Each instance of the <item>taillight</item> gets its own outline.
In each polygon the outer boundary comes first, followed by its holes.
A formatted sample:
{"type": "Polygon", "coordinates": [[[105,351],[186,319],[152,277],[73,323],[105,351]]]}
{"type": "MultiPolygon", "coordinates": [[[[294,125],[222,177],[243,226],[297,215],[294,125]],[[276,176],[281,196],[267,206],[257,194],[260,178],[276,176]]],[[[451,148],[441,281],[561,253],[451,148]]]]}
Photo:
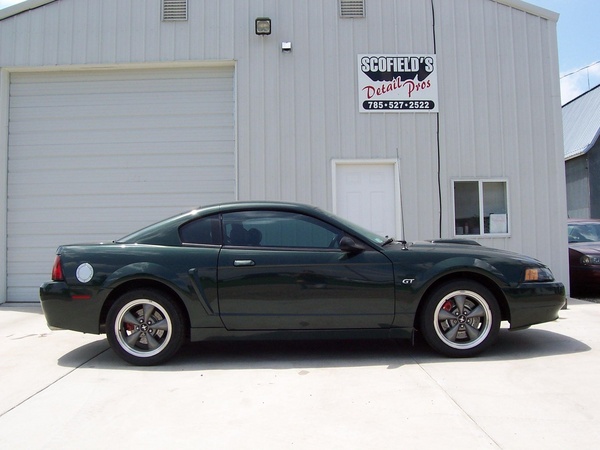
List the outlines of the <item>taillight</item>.
{"type": "Polygon", "coordinates": [[[64,277],[61,262],[60,255],[56,255],[54,263],[52,270],[52,280],[55,281],[64,281],[64,277]]]}

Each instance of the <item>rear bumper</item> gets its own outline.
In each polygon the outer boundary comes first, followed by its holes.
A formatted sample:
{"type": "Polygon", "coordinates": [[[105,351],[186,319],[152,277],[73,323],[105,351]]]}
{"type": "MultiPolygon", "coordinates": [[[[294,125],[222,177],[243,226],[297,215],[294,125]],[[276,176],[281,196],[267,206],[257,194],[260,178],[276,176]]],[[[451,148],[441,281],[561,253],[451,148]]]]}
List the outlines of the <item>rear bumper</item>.
{"type": "Polygon", "coordinates": [[[510,320],[511,329],[525,328],[531,325],[552,321],[558,318],[559,312],[566,302],[566,292],[563,284],[558,282],[550,283],[524,283],[514,288],[509,288],[504,290],[508,303],[510,311],[510,320]]]}
{"type": "Polygon", "coordinates": [[[40,288],[40,297],[42,310],[45,316],[49,329],[65,329],[94,334],[100,334],[100,317],[102,304],[97,300],[90,298],[77,296],[73,296],[65,282],[46,282],[40,288]]]}

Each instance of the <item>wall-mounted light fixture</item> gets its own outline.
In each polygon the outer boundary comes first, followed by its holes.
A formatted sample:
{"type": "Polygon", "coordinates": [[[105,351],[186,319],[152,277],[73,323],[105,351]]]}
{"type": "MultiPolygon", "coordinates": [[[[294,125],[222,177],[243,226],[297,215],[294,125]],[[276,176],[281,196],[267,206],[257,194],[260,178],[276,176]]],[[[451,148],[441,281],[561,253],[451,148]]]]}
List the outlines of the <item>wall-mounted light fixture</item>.
{"type": "Polygon", "coordinates": [[[262,17],[260,18],[256,18],[255,23],[255,31],[256,35],[270,35],[271,33],[271,18],[262,17]]]}
{"type": "Polygon", "coordinates": [[[283,52],[291,52],[292,50],[292,43],[290,42],[282,42],[281,47],[283,52]]]}

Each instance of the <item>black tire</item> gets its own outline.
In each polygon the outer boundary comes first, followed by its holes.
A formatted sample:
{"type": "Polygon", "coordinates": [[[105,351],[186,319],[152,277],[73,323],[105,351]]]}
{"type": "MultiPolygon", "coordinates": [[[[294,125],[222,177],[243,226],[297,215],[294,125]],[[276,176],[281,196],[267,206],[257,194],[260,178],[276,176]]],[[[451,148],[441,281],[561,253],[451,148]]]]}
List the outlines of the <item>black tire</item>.
{"type": "Polygon", "coordinates": [[[107,315],[106,332],[110,346],[120,358],[133,365],[146,366],[161,364],[173,357],[183,344],[185,337],[184,320],[180,309],[169,297],[158,291],[149,289],[140,289],[125,293],[113,304],[107,315]]]}
{"type": "Polygon", "coordinates": [[[492,345],[497,339],[500,327],[501,315],[497,300],[489,290],[480,284],[469,280],[457,280],[443,285],[436,289],[428,298],[420,318],[420,329],[426,342],[435,350],[444,355],[452,357],[469,357],[480,353],[492,345]]]}

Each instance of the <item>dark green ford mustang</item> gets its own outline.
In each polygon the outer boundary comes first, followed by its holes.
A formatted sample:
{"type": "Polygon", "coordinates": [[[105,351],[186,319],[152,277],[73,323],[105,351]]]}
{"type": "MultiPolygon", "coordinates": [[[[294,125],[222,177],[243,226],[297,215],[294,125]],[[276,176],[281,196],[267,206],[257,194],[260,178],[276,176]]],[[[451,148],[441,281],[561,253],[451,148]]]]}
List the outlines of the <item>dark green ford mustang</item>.
{"type": "Polygon", "coordinates": [[[108,244],[62,246],[58,249],[51,280],[40,287],[41,304],[49,326],[97,334],[105,332],[114,351],[123,359],[137,365],[159,364],[172,357],[186,340],[241,338],[385,338],[408,337],[417,329],[432,348],[448,356],[473,356],[490,346],[497,338],[501,320],[509,320],[512,330],[556,319],[565,301],[565,287],[554,280],[550,270],[537,260],[513,253],[482,247],[471,241],[439,241],[409,244],[381,237],[319,209],[297,204],[258,202],[225,204],[201,208],[166,220],[108,244]]]}

